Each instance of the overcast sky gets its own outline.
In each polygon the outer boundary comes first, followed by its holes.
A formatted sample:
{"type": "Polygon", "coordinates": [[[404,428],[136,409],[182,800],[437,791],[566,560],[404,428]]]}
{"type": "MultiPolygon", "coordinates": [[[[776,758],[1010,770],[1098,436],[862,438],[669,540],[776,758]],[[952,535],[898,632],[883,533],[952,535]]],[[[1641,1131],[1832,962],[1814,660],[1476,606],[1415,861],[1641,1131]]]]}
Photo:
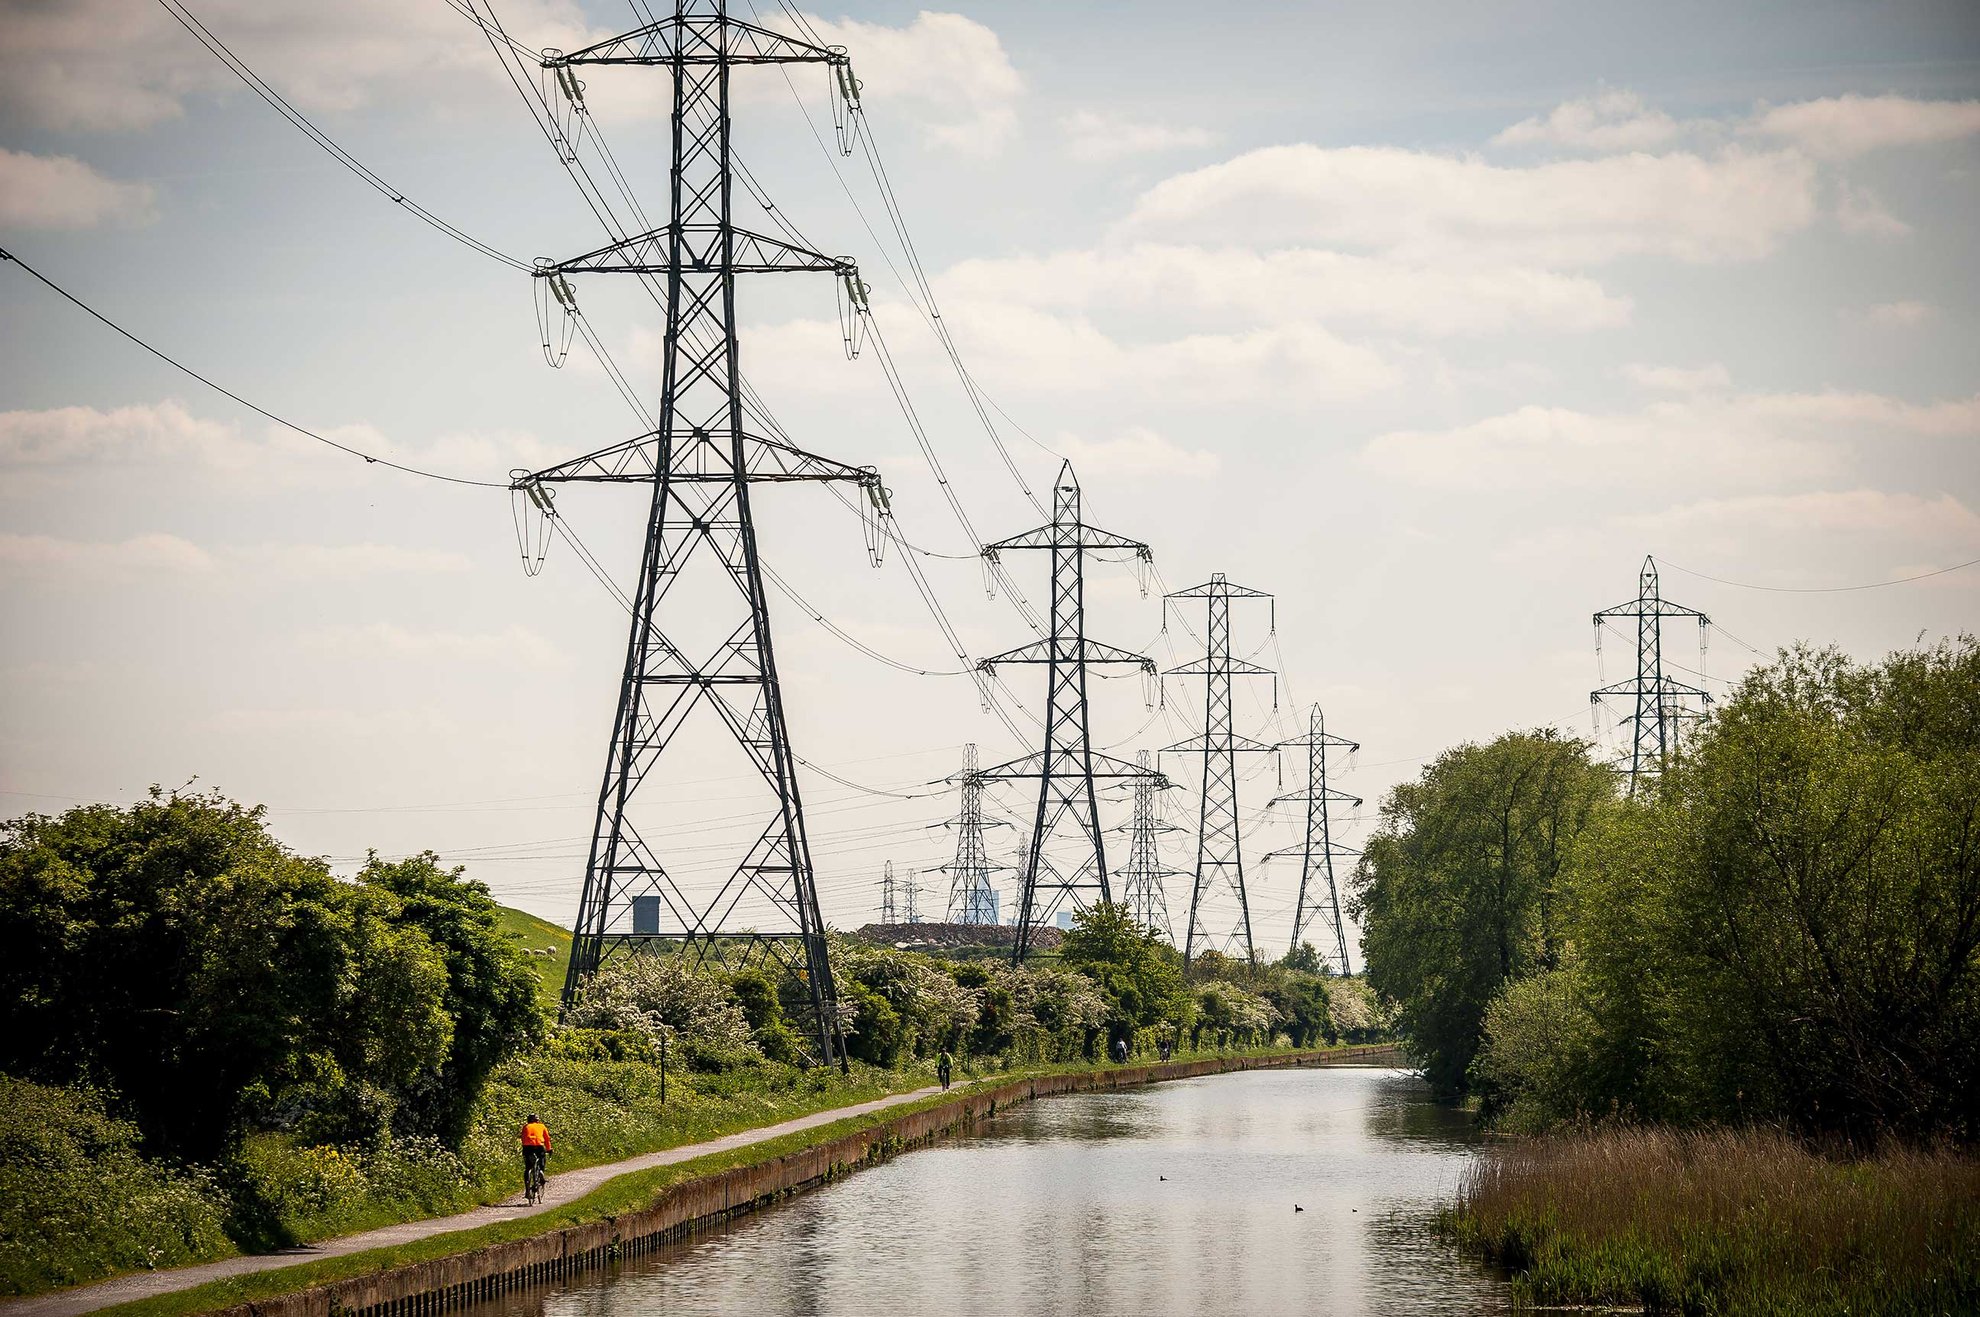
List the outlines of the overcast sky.
{"type": "MultiPolygon", "coordinates": [[[[1869,657],[1980,622],[1980,567],[1881,590],[1806,592],[1910,576],[1980,556],[1980,9],[1948,3],[1078,5],[1055,0],[929,11],[883,2],[814,16],[853,56],[880,151],[943,312],[1026,480],[1041,491],[1070,456],[1098,525],[1151,543],[1171,589],[1222,573],[1277,596],[1277,616],[1237,614],[1236,649],[1284,672],[1239,695],[1240,731],[1269,740],[1317,702],[1365,750],[1345,786],[1373,802],[1448,745],[1546,723],[1589,736],[1589,688],[1626,675],[1627,647],[1612,637],[1599,668],[1588,615],[1631,597],[1644,554],[1665,558],[1664,591],[1719,623],[1708,657],[1681,631],[1671,652],[1715,690],[1774,647],[1803,638],[1869,657]]],[[[8,815],[197,781],[269,808],[277,835],[348,870],[365,851],[441,850],[514,903],[559,919],[573,912],[624,643],[624,614],[561,544],[535,580],[521,573],[507,493],[421,481],[316,448],[153,361],[15,271],[0,266],[0,806],[8,815]]],[[[451,242],[362,185],[244,88],[153,0],[0,0],[0,241],[106,314],[256,403],[370,452],[485,480],[603,446],[642,427],[581,346],[560,372],[543,364],[528,278],[451,242]]],[[[412,199],[508,254],[561,258],[604,239],[478,32],[443,0],[188,0],[193,13],[327,132],[412,199]]],[[[826,918],[843,926],[871,918],[880,863],[927,871],[947,858],[939,780],[976,740],[987,764],[1023,752],[961,677],[912,676],[864,657],[780,594],[772,599],[797,753],[879,796],[806,774],[826,918]]],[[[994,540],[1037,524],[890,265],[906,271],[863,157],[832,161],[823,75],[739,74],[739,150],[783,216],[822,249],[858,258],[916,408],[978,534],[994,540]]],[[[744,286],[744,368],[799,443],[886,472],[904,531],[938,553],[969,551],[870,352],[846,361],[829,279],[785,277],[744,286]]],[[[869,570],[858,522],[817,488],[782,488],[758,501],[765,559],[836,627],[910,668],[957,667],[897,559],[869,570]]],[[[591,69],[586,99],[648,208],[665,195],[665,74],[591,69]]],[[[1094,566],[1092,636],[1175,663],[1197,643],[1116,565],[1094,566]]],[[[1188,737],[1201,689],[1175,678],[1152,716],[1134,680],[1096,686],[1096,739],[1126,755],[1188,737]]],[[[637,290],[598,279],[579,288],[587,315],[651,406],[659,325],[637,290]]],[[[969,561],[927,560],[972,658],[1030,637],[969,561]]],[[[630,7],[495,0],[503,23],[528,46],[570,47],[633,24],[630,7]]],[[[568,521],[628,586],[643,500],[612,488],[568,491],[568,521]]],[[[1251,870],[1261,945],[1284,941],[1296,873],[1281,863],[1251,870]]],[[[1267,757],[1243,786],[1254,854],[1294,839],[1292,819],[1261,812],[1281,778],[1267,757]]],[[[684,790],[709,851],[741,781],[709,765],[684,790]]],[[[1012,557],[1012,574],[1037,599],[1044,564],[1012,557]]],[[[1176,868],[1194,859],[1188,833],[1169,837],[1176,868]]]]}

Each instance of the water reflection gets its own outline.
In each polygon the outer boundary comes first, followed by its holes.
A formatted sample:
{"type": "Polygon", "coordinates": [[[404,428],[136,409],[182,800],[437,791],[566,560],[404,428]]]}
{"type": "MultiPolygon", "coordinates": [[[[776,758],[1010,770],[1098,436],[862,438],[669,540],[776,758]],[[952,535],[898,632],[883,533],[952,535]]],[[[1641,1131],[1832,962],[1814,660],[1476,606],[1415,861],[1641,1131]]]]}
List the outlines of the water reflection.
{"type": "Polygon", "coordinates": [[[1429,1102],[1420,1080],[1388,1068],[1248,1072],[1125,1092],[1054,1097],[1017,1108],[963,1136],[914,1153],[629,1264],[481,1307],[476,1317],[656,1317],[677,1314],[1038,1314],[1500,1313],[1507,1310],[1502,1283],[1437,1242],[1422,1226],[1473,1151],[1465,1117],[1429,1102]]]}

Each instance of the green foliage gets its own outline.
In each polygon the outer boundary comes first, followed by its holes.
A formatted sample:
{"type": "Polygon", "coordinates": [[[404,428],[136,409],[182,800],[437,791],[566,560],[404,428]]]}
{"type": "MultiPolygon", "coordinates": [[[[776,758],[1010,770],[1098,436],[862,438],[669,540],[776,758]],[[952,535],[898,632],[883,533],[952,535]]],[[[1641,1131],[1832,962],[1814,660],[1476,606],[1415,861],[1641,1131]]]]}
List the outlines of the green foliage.
{"type": "Polygon", "coordinates": [[[1526,1140],[1502,1146],[1472,1165],[1443,1224],[1459,1240],[1515,1272],[1516,1300],[1537,1307],[1588,1305],[1726,1317],[1841,1317],[1869,1314],[1927,1317],[1980,1310],[1980,1161],[1946,1152],[1893,1151],[1855,1162],[1829,1161],[1779,1133],[1760,1130],[1688,1133],[1610,1128],[1582,1137],[1526,1140]]]}
{"type": "Polygon", "coordinates": [[[664,1036],[682,1064],[710,1072],[754,1063],[763,1059],[753,1040],[750,1021],[729,984],[714,974],[703,972],[682,955],[620,955],[607,961],[586,983],[566,1020],[571,1026],[582,1029],[643,1033],[657,1042],[664,1036]]]}
{"type": "Polygon", "coordinates": [[[1182,973],[1179,956],[1152,929],[1138,926],[1122,907],[1103,903],[1076,913],[1060,950],[1061,964],[1091,980],[1105,1002],[1104,1025],[1111,1039],[1132,1039],[1138,1031],[1162,1024],[1179,1033],[1188,1029],[1193,1013],[1192,995],[1182,973]]]}
{"type": "Polygon", "coordinates": [[[138,1127],[111,1115],[101,1093],[81,1088],[54,1088],[0,1075],[0,1110],[7,1111],[12,1132],[0,1169],[0,1294],[25,1294],[96,1279],[121,1271],[181,1265],[223,1255],[233,1250],[223,1227],[229,1204],[214,1175],[149,1159],[140,1154],[138,1127]]]}
{"type": "Polygon", "coordinates": [[[1580,1105],[1613,1104],[1649,1117],[1687,1121],[1780,1121],[1863,1140],[1883,1132],[1973,1140],[1980,1129],[1980,861],[1980,643],[1970,637],[1861,667],[1833,651],[1797,650],[1750,674],[1649,799],[1605,810],[1571,868],[1573,938],[1582,967],[1582,998],[1600,1033],[1580,1105]]]}
{"type": "Polygon", "coordinates": [[[22,948],[0,970],[17,1018],[0,1042],[0,1070],[56,1082],[95,1077],[121,1093],[153,1149],[213,1160],[245,1125],[295,1127],[318,1139],[383,1136],[397,1120],[413,1131],[443,1127],[458,1109],[434,1093],[436,1075],[471,1085],[504,1050],[528,1041],[525,1013],[501,1005],[516,982],[529,989],[507,944],[476,947],[474,923],[492,908],[483,889],[439,872],[400,872],[356,884],[338,881],[320,861],[293,856],[266,834],[261,813],[214,796],[157,793],[126,810],[100,805],[13,821],[0,838],[0,917],[24,933],[22,948]]]}
{"type": "Polygon", "coordinates": [[[486,885],[463,879],[463,869],[442,870],[435,854],[428,852],[392,864],[372,854],[359,875],[359,883],[389,891],[398,903],[396,921],[412,941],[420,935],[439,952],[444,969],[440,1009],[451,1028],[445,1046],[445,1062],[402,1081],[415,1110],[409,1127],[457,1142],[486,1078],[505,1057],[541,1037],[546,1021],[537,1004],[537,980],[532,968],[503,930],[486,885]]]}
{"type": "Polygon", "coordinates": [[[1467,745],[1447,752],[1425,770],[1419,781],[1394,788],[1383,804],[1380,826],[1369,840],[1352,882],[1354,910],[1362,925],[1371,985],[1400,1004],[1400,1022],[1410,1049],[1435,1088],[1444,1094],[1465,1091],[1488,1005],[1504,983],[1557,964],[1563,941],[1560,873],[1569,851],[1594,809],[1614,791],[1613,774],[1589,761],[1584,744],[1542,731],[1508,734],[1485,746],[1467,745]]]}

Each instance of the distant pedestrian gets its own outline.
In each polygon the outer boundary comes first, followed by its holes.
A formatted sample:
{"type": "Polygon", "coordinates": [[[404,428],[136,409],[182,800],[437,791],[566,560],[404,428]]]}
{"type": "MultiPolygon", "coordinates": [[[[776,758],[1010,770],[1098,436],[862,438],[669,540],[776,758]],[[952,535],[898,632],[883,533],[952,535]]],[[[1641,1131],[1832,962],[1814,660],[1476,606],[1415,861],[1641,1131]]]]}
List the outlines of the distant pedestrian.
{"type": "Polygon", "coordinates": [[[940,1052],[937,1061],[937,1074],[942,1090],[947,1091],[950,1087],[951,1081],[953,1060],[951,1055],[946,1049],[940,1052]]]}
{"type": "Polygon", "coordinates": [[[1164,1037],[1158,1045],[1158,1052],[1160,1060],[1165,1064],[1171,1059],[1172,1047],[1171,1041],[1164,1037]]]}
{"type": "Polygon", "coordinates": [[[1118,1064],[1123,1064],[1127,1061],[1129,1052],[1128,1044],[1125,1038],[1117,1037],[1114,1041],[1112,1047],[1113,1059],[1118,1064]]]}

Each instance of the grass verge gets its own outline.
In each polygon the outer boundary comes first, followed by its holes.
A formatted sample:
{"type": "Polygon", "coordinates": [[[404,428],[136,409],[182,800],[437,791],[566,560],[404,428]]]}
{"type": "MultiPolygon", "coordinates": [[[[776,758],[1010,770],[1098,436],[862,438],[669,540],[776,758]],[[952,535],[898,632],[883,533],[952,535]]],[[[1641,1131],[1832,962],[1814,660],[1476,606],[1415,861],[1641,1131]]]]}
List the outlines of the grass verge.
{"type": "Polygon", "coordinates": [[[1952,1152],[1893,1151],[1863,1159],[1833,1160],[1771,1131],[1674,1132],[1653,1128],[1525,1140],[1496,1150],[1472,1166],[1443,1222],[1451,1236],[1513,1272],[1516,1294],[1526,1302],[1640,1305],[1650,1313],[1710,1314],[1714,1317],[1921,1317],[1980,1312],[1980,1158],[1952,1152]]]}
{"type": "MultiPolygon", "coordinates": [[[[294,1292],[312,1286],[434,1259],[594,1221],[644,1207],[666,1189],[681,1182],[782,1156],[955,1100],[963,1090],[936,1095],[739,1148],[615,1178],[589,1194],[550,1212],[388,1247],[220,1280],[182,1291],[129,1302],[101,1310],[119,1317],[183,1317],[294,1292]]],[[[1105,1063],[1073,1063],[984,1072],[978,1082],[995,1085],[1051,1075],[1115,1068],[1105,1063]]],[[[1283,1049],[1178,1054],[1175,1061],[1285,1056],[1283,1049]]]]}

